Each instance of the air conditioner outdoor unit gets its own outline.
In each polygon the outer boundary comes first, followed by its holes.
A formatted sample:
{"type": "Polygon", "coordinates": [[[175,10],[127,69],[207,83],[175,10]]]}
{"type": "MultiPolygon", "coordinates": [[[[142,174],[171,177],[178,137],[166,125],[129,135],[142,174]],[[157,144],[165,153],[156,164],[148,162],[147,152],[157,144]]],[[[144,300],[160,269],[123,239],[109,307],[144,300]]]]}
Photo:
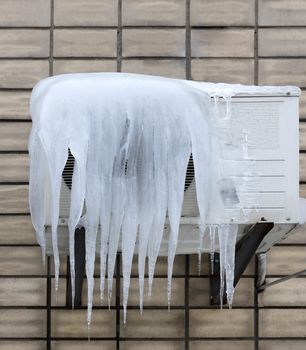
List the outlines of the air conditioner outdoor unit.
{"type": "MultiPolygon", "coordinates": [[[[168,281],[171,279],[174,254],[192,254],[212,251],[212,235],[203,235],[205,225],[208,224],[209,232],[218,226],[218,236],[221,243],[221,259],[234,257],[233,251],[238,226],[235,262],[226,262],[235,276],[228,285],[235,285],[254,254],[260,256],[258,285],[263,284],[265,275],[265,254],[276,243],[283,239],[297,227],[300,221],[300,199],[299,199],[299,89],[295,87],[255,87],[242,85],[213,84],[120,73],[75,74],[44,79],[34,90],[31,98],[33,132],[30,140],[31,169],[34,170],[30,176],[30,206],[32,219],[41,244],[48,256],[53,254],[53,247],[58,247],[59,255],[73,254],[73,232],[83,206],[84,219],[80,219],[79,226],[93,228],[93,236],[86,235],[84,229],[75,241],[75,250],[84,251],[85,236],[90,257],[94,257],[95,247],[107,247],[107,241],[100,245],[100,235],[95,236],[98,220],[88,225],[84,203],[85,186],[87,186],[91,174],[87,168],[89,157],[92,166],[98,170],[96,159],[88,156],[88,145],[92,143],[100,151],[95,155],[104,156],[100,133],[110,140],[116,134],[116,146],[108,148],[112,154],[113,164],[102,159],[108,166],[106,173],[101,167],[92,178],[101,182],[105,178],[99,175],[111,177],[116,184],[121,183],[127,193],[131,178],[141,182],[143,212],[152,211],[145,198],[147,189],[143,174],[154,173],[154,196],[158,194],[158,176],[166,176],[160,165],[167,164],[167,185],[163,192],[170,191],[158,205],[165,203],[170,212],[177,202],[176,187],[183,193],[183,182],[172,181],[176,175],[172,165],[176,166],[174,160],[177,152],[180,166],[177,169],[184,169],[191,152],[185,179],[183,204],[180,219],[178,243],[176,247],[178,210],[172,215],[171,229],[170,220],[166,219],[160,248],[153,244],[155,258],[158,251],[161,256],[168,255],[168,281]],[[87,179],[77,203],[78,210],[72,211],[75,220],[69,233],[70,190],[74,173],[74,154],[78,154],[78,174],[76,178],[80,181],[79,174],[87,179]],[[70,153],[63,172],[67,151],[72,143],[75,153],[70,153]],[[157,163],[155,158],[162,157],[166,149],[167,159],[157,163]],[[58,215],[58,191],[61,180],[59,218],[58,215]],[[114,108],[115,120],[107,117],[114,108]],[[108,133],[104,131],[105,125],[111,125],[108,133]],[[234,228],[235,235],[230,235],[229,227],[234,228]],[[206,143],[202,143],[202,134],[205,133],[206,143]],[[141,167],[144,158],[149,165],[141,167]],[[161,148],[160,145],[164,138],[168,140],[161,148]],[[78,137],[83,138],[78,148],[78,137]],[[130,112],[132,119],[124,118],[130,112]],[[144,157],[142,147],[148,150],[144,157]],[[149,163],[154,153],[154,162],[149,163]],[[166,187],[172,182],[171,190],[166,187]],[[232,240],[228,245],[227,236],[232,240]],[[149,173],[142,173],[143,168],[149,173]],[[46,171],[47,163],[50,171],[46,171]]],[[[110,271],[113,270],[123,215],[117,220],[117,206],[121,206],[119,197],[122,192],[116,192],[116,206],[106,212],[109,219],[114,214],[116,224],[112,240],[110,271]]],[[[131,231],[132,236],[125,240],[122,251],[129,250],[129,260],[134,252],[145,259],[147,253],[146,242],[138,252],[137,229],[142,227],[137,217],[131,231]]],[[[217,273],[220,266],[211,258],[214,273],[211,274],[211,303],[223,303],[219,293],[224,260],[220,274],[217,273]]],[[[135,218],[141,204],[138,203],[138,182],[131,191],[133,200],[125,203],[134,205],[135,218]]],[[[58,278],[58,249],[55,254],[56,276],[58,278]]],[[[85,266],[84,254],[74,254],[85,266]]],[[[75,273],[79,281],[83,279],[84,270],[75,273]]],[[[145,226],[147,217],[142,213],[142,225],[145,226]]],[[[80,303],[80,287],[75,300],[80,303]]],[[[125,213],[126,229],[129,215],[125,213]]],[[[129,207],[122,204],[122,212],[129,207]]],[[[103,201],[103,196],[93,200],[103,201]]],[[[73,190],[80,182],[74,182],[73,190]]],[[[91,197],[91,209],[95,208],[91,197]]],[[[108,277],[111,285],[111,272],[108,277]]],[[[219,250],[218,244],[213,249],[219,250]]]]}
{"type": "MultiPolygon", "coordinates": [[[[254,161],[255,167],[250,174],[252,181],[256,182],[258,191],[252,192],[239,193],[239,188],[236,189],[244,208],[226,207],[216,207],[222,216],[225,210],[227,220],[230,224],[232,217],[238,217],[239,231],[238,240],[247,233],[250,227],[259,222],[269,222],[274,223],[274,227],[265,237],[258,248],[257,253],[267,251],[277,242],[286,237],[299,222],[299,139],[298,130],[299,117],[298,106],[299,96],[266,96],[241,96],[232,98],[232,128],[248,130],[249,139],[249,155],[254,161]],[[243,212],[247,214],[248,220],[246,223],[243,212]]],[[[181,220],[179,240],[177,250],[177,254],[192,254],[198,252],[199,242],[199,221],[195,187],[192,157],[189,162],[186,176],[184,200],[181,220]]],[[[68,254],[68,232],[67,228],[70,200],[70,188],[73,170],[74,159],[70,154],[63,175],[60,204],[59,239],[60,254],[68,254]]],[[[228,178],[238,178],[244,176],[244,170],[243,160],[234,162],[229,162],[227,172],[228,178]]],[[[50,228],[51,220],[49,216],[50,211],[47,207],[46,214],[47,237],[49,236],[47,248],[47,253],[52,254],[52,248],[50,236],[50,228]]],[[[160,255],[167,255],[167,232],[169,227],[166,223],[164,239],[161,246],[160,255]]],[[[204,239],[203,250],[209,251],[208,237],[204,239]]]]}

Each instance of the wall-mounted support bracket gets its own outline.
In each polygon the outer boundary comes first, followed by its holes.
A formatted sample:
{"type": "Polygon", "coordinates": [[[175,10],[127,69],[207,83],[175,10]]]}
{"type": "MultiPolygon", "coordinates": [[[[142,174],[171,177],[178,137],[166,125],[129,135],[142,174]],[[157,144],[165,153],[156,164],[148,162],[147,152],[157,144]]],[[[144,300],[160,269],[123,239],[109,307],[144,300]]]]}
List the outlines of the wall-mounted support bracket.
{"type": "MultiPolygon", "coordinates": [[[[253,225],[245,235],[236,243],[235,256],[235,261],[234,286],[236,286],[241,276],[250,262],[263,239],[272,229],[274,226],[274,224],[270,222],[260,222],[253,225]]],[[[220,305],[220,272],[219,257],[219,253],[215,253],[213,274],[210,274],[210,301],[211,305],[220,305]]],[[[225,305],[227,302],[226,297],[226,293],[223,293],[224,297],[223,304],[225,305]]]]}
{"type": "MultiPolygon", "coordinates": [[[[85,228],[75,229],[75,292],[74,307],[78,307],[82,306],[82,295],[83,283],[85,272],[85,228]]],[[[72,309],[72,300],[71,285],[70,270],[70,266],[69,255],[67,261],[67,273],[66,280],[67,278],[66,297],[66,306],[72,309]]]]}
{"type": "Polygon", "coordinates": [[[289,275],[288,275],[273,281],[274,282],[266,283],[265,283],[261,285],[257,288],[257,292],[260,293],[269,288],[275,285],[285,282],[289,280],[306,274],[306,269],[305,269],[289,275]]]}

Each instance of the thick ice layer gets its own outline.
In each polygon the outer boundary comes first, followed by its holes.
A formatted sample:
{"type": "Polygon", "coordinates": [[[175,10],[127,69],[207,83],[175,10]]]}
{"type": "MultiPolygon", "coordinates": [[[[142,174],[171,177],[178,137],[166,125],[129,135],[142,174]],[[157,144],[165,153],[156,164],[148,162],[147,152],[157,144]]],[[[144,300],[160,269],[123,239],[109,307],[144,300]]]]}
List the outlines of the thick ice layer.
{"type": "MultiPolygon", "coordinates": [[[[215,216],[217,205],[229,206],[240,202],[236,192],[236,185],[247,189],[254,185],[246,180],[238,184],[229,180],[226,173],[231,163],[234,171],[237,159],[244,158],[246,164],[245,175],[252,171],[252,162],[247,153],[247,135],[231,134],[231,97],[240,94],[299,94],[299,89],[292,87],[249,87],[240,85],[214,84],[132,74],[108,73],[63,75],[45,79],[35,86],[31,100],[31,112],[33,124],[29,145],[30,161],[30,206],[33,224],[44,255],[45,243],[44,225],[47,207],[51,212],[53,249],[54,253],[56,286],[58,285],[59,269],[59,257],[57,243],[57,231],[62,175],[69,149],[75,160],[72,182],[69,224],[69,245],[72,283],[74,287],[74,231],[84,213],[82,221],[86,229],[86,271],[88,282],[88,325],[91,320],[94,269],[97,235],[101,235],[100,254],[100,282],[101,300],[104,294],[105,274],[107,269],[108,300],[110,304],[117,251],[122,242],[123,303],[125,322],[133,254],[136,240],[139,244],[138,267],[139,273],[140,309],[143,305],[145,265],[148,260],[149,287],[147,291],[151,294],[155,265],[163,235],[166,214],[170,223],[168,257],[168,301],[170,305],[172,270],[178,238],[187,165],[192,153],[194,165],[197,200],[200,215],[201,241],[207,226],[211,239],[211,253],[213,257],[215,234],[217,228],[220,245],[220,256],[222,286],[226,282],[228,301],[232,302],[233,288],[234,252],[237,230],[236,225],[227,224],[215,216]],[[219,100],[227,101],[225,112],[220,107],[219,100]],[[45,196],[47,190],[52,196],[45,196]]],[[[200,242],[199,254],[203,248],[200,242]]]]}

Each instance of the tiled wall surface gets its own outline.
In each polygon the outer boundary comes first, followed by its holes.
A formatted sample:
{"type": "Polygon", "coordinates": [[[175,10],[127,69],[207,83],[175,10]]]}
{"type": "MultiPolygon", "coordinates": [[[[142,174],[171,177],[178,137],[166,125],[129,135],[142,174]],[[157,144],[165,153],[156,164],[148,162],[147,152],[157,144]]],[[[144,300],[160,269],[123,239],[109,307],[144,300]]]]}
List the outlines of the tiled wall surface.
{"type": "MultiPolygon", "coordinates": [[[[46,270],[41,266],[40,254],[29,219],[28,197],[28,164],[27,141],[30,130],[29,99],[31,88],[40,79],[53,74],[83,71],[111,71],[136,72],[199,80],[232,82],[251,84],[296,84],[303,88],[300,113],[301,181],[301,193],[306,196],[306,86],[306,0],[52,0],[0,0],[0,310],[0,349],[44,350],[50,338],[52,350],[81,349],[187,349],[284,350],[290,349],[301,350],[306,348],[306,279],[301,277],[272,288],[257,297],[254,293],[254,263],[249,267],[237,288],[233,310],[219,310],[209,306],[207,262],[201,277],[197,277],[197,258],[181,256],[176,260],[173,284],[173,309],[168,313],[166,302],[166,260],[160,259],[153,298],[147,302],[143,316],[138,315],[137,279],[132,281],[127,328],[122,326],[119,292],[114,296],[111,311],[100,305],[97,290],[90,344],[86,340],[85,309],[71,311],[65,308],[65,260],[62,266],[62,281],[57,302],[54,295],[47,295],[46,270]],[[46,308],[47,297],[52,298],[52,308],[46,308]]],[[[272,250],[268,257],[268,280],[306,268],[306,233],[302,231],[272,250]]],[[[114,281],[120,286],[120,275],[114,281]]]]}

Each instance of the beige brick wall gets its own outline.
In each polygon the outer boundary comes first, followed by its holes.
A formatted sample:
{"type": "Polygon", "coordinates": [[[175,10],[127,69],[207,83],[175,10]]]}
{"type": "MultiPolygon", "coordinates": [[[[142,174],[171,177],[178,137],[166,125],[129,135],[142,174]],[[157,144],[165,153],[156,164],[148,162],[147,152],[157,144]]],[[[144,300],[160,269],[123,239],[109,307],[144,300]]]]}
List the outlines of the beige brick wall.
{"type": "MultiPolygon", "coordinates": [[[[30,222],[28,202],[28,164],[27,141],[30,131],[29,98],[31,89],[37,81],[49,75],[72,72],[109,71],[135,72],[198,80],[232,82],[250,84],[297,84],[303,88],[300,107],[300,150],[306,152],[306,0],[53,0],[0,0],[0,310],[0,350],[14,349],[39,350],[47,348],[47,292],[46,271],[41,265],[41,257],[30,222]]],[[[85,308],[73,311],[65,309],[66,261],[62,263],[60,292],[56,299],[52,294],[51,325],[51,345],[53,350],[82,349],[147,349],[174,350],[178,349],[243,350],[256,349],[265,350],[306,349],[306,278],[289,281],[260,295],[258,299],[254,297],[254,264],[250,265],[237,288],[234,309],[221,311],[210,307],[207,263],[203,266],[202,277],[197,277],[197,258],[181,256],[176,259],[173,284],[173,310],[168,312],[166,302],[166,261],[162,259],[158,262],[154,293],[151,301],[145,302],[149,309],[141,317],[137,309],[138,297],[135,265],[131,287],[128,326],[123,328],[117,297],[113,299],[111,311],[99,304],[98,290],[95,291],[94,304],[98,310],[94,311],[91,343],[86,342],[85,308]],[[115,341],[119,334],[120,342],[115,341]]],[[[269,280],[305,268],[306,245],[305,232],[295,235],[268,253],[268,268],[269,280]]],[[[306,197],[306,154],[300,153],[301,192],[306,197]]]]}

